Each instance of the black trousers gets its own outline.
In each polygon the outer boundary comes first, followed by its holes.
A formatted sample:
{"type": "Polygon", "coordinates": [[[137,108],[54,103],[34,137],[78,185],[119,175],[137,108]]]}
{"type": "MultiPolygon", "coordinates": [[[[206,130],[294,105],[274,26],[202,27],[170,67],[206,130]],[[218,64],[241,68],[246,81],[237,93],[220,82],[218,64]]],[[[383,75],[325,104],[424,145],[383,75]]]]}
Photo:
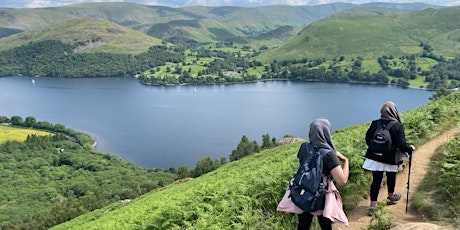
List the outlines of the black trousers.
{"type": "MultiPolygon", "coordinates": [[[[305,213],[299,214],[298,215],[299,222],[297,230],[306,230],[310,229],[314,215],[310,213],[306,212],[305,213]]],[[[318,222],[322,230],[332,230],[332,221],[329,219],[321,215],[322,216],[317,216],[318,218],[318,222]]]]}
{"type": "MultiPolygon", "coordinates": [[[[372,182],[370,190],[370,197],[371,201],[377,201],[379,192],[383,177],[384,172],[383,171],[372,171],[372,182]]],[[[387,181],[386,180],[387,185],[387,189],[388,193],[394,193],[394,191],[396,183],[396,172],[385,172],[386,173],[387,181]]]]}

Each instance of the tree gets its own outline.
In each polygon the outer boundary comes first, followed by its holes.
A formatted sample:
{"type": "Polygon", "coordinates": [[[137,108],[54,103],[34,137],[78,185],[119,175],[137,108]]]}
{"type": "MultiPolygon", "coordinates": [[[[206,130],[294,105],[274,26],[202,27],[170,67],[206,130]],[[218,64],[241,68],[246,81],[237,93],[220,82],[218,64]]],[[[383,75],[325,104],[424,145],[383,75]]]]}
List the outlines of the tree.
{"type": "Polygon", "coordinates": [[[440,88],[438,89],[437,89],[435,94],[433,94],[430,98],[429,96],[429,100],[433,101],[438,99],[442,97],[450,94],[450,90],[449,92],[448,90],[444,88],[440,88]]]}
{"type": "Polygon", "coordinates": [[[255,141],[249,141],[249,139],[244,135],[243,135],[241,140],[236,149],[234,150],[232,150],[230,157],[230,161],[234,161],[240,159],[244,157],[260,151],[260,148],[255,141]]]}
{"type": "Polygon", "coordinates": [[[36,123],[37,122],[35,118],[31,116],[27,116],[25,120],[24,125],[26,127],[34,127],[36,123]]]}
{"type": "Polygon", "coordinates": [[[0,116],[0,123],[5,123],[9,122],[9,121],[8,117],[4,116],[0,116]]]}
{"type": "Polygon", "coordinates": [[[408,87],[409,86],[409,82],[405,79],[398,79],[397,81],[397,85],[404,87],[408,87]]]}
{"type": "Polygon", "coordinates": [[[274,138],[270,139],[270,135],[268,133],[264,135],[262,135],[262,143],[261,148],[264,149],[270,148],[275,146],[276,144],[275,145],[276,141],[276,138],[274,138]]]}
{"type": "Polygon", "coordinates": [[[221,166],[227,163],[227,159],[225,157],[221,157],[220,164],[221,166]]]}
{"type": "Polygon", "coordinates": [[[64,125],[58,123],[54,125],[54,131],[59,132],[64,131],[65,127],[64,125]]]}
{"type": "Polygon", "coordinates": [[[209,172],[213,171],[221,166],[218,160],[212,160],[211,157],[208,156],[196,162],[196,166],[194,170],[192,171],[192,175],[193,177],[197,177],[209,172]]]}
{"type": "Polygon", "coordinates": [[[24,123],[23,118],[19,116],[12,116],[10,120],[13,125],[15,125],[22,126],[24,123]]]}
{"type": "Polygon", "coordinates": [[[186,178],[190,176],[190,173],[188,168],[184,166],[182,166],[178,168],[177,171],[178,179],[182,179],[186,178]]]}

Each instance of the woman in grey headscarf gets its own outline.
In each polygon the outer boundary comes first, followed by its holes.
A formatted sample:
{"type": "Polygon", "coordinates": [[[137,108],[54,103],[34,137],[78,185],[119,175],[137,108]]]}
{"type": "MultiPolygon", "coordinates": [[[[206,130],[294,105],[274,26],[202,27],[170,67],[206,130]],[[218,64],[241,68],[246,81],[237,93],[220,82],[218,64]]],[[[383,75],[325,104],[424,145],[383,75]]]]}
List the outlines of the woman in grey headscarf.
{"type": "Polygon", "coordinates": [[[363,165],[364,169],[372,171],[372,182],[370,190],[370,207],[368,210],[368,215],[373,216],[375,212],[375,207],[377,202],[380,186],[383,179],[384,171],[387,179],[386,181],[388,194],[387,199],[387,205],[394,205],[401,197],[401,193],[395,193],[396,177],[398,170],[398,165],[402,163],[402,159],[397,159],[396,154],[397,151],[412,153],[415,147],[407,144],[406,142],[404,130],[399,113],[394,102],[390,101],[384,103],[380,112],[381,114],[380,119],[372,121],[372,122],[366,133],[365,140],[367,145],[370,146],[371,140],[376,130],[381,126],[385,127],[391,123],[389,130],[391,136],[392,142],[391,154],[387,157],[379,153],[375,153],[369,146],[365,156],[366,158],[363,165]]]}
{"type": "MultiPolygon", "coordinates": [[[[309,139],[316,151],[322,148],[330,150],[323,158],[323,174],[326,176],[332,175],[333,179],[340,185],[343,185],[347,182],[349,173],[349,165],[348,160],[346,157],[336,150],[331,138],[331,132],[330,134],[331,124],[326,118],[320,118],[315,120],[310,124],[309,135],[309,139]],[[341,167],[340,162],[343,162],[343,167],[341,167]]],[[[311,225],[313,217],[313,213],[305,212],[298,215],[299,221],[297,230],[302,230],[309,229],[311,225]]],[[[332,230],[332,221],[321,215],[317,218],[322,230],[332,230]]],[[[306,143],[302,143],[297,154],[300,164],[307,155],[306,143]]]]}

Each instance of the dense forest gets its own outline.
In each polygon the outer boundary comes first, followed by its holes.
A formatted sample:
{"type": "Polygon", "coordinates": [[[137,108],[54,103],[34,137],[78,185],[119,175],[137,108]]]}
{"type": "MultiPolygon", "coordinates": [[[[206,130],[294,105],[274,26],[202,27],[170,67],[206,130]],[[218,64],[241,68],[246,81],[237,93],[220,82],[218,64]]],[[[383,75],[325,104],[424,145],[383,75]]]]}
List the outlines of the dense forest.
{"type": "Polygon", "coordinates": [[[87,78],[98,77],[131,76],[140,71],[162,65],[166,62],[181,62],[184,58],[182,54],[168,50],[165,46],[153,46],[146,52],[138,55],[124,54],[88,53],[73,53],[74,46],[55,40],[47,40],[29,44],[25,46],[21,46],[10,50],[0,52],[0,76],[16,76],[21,75],[47,77],[89,77],[87,78]]]}
{"type": "MultiPolygon", "coordinates": [[[[177,45],[173,46],[159,45],[151,47],[147,52],[135,55],[131,54],[77,53],[72,52],[75,47],[55,40],[46,40],[0,52],[0,76],[15,76],[19,75],[49,77],[100,77],[137,76],[140,83],[157,85],[166,84],[220,84],[250,82],[260,80],[271,80],[278,79],[300,81],[349,82],[362,82],[382,84],[395,84],[405,87],[410,86],[410,81],[420,77],[427,84],[426,88],[432,89],[460,87],[460,57],[448,58],[432,54],[432,48],[425,44],[420,44],[424,50],[423,54],[400,57],[386,56],[380,57],[375,61],[378,65],[379,71],[371,72],[362,66],[364,61],[362,57],[356,57],[348,58],[341,56],[332,60],[320,59],[309,60],[305,58],[300,60],[275,60],[268,64],[257,61],[257,55],[267,48],[261,47],[257,50],[251,50],[249,46],[239,50],[233,50],[227,51],[215,49],[207,49],[201,48],[194,50],[177,45]],[[436,63],[432,68],[425,70],[416,62],[421,59],[429,59],[436,63]]],[[[224,47],[234,45],[224,43],[224,47]]]]}
{"type": "Polygon", "coordinates": [[[53,135],[45,136],[29,135],[24,142],[10,141],[0,144],[0,168],[2,172],[0,194],[0,202],[2,206],[0,210],[0,229],[45,229],[83,214],[105,206],[114,202],[128,201],[157,188],[170,184],[177,179],[176,169],[144,169],[113,155],[95,152],[91,150],[91,146],[94,142],[89,135],[72,130],[60,124],[53,125],[48,122],[37,121],[31,116],[24,119],[18,116],[8,118],[0,115],[0,122],[20,127],[30,127],[50,131],[53,135]]]}

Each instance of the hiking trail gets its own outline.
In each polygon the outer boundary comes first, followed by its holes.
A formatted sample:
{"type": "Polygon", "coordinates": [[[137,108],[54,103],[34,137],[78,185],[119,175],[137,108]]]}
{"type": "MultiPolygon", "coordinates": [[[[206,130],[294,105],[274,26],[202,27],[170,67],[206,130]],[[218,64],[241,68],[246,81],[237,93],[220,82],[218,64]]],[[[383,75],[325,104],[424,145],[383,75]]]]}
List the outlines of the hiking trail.
{"type": "MultiPolygon", "coordinates": [[[[440,135],[435,137],[421,146],[415,146],[416,148],[413,154],[410,177],[409,198],[409,205],[408,212],[406,215],[407,184],[408,168],[406,167],[402,173],[398,173],[396,183],[395,192],[398,192],[402,194],[401,200],[395,205],[387,206],[386,208],[389,212],[396,230],[429,230],[446,229],[446,226],[440,226],[429,223],[424,219],[422,215],[411,209],[411,200],[414,193],[427,172],[431,158],[434,154],[436,149],[443,144],[448,142],[453,139],[455,134],[460,132],[460,128],[455,127],[445,131],[440,135]]],[[[369,206],[369,199],[362,199],[354,209],[346,213],[349,221],[349,227],[339,224],[334,224],[334,229],[339,230],[359,230],[366,229],[370,223],[371,217],[367,216],[367,210],[369,206]]],[[[381,201],[386,199],[387,193],[386,184],[383,184],[380,189],[378,200],[381,201]]]]}

